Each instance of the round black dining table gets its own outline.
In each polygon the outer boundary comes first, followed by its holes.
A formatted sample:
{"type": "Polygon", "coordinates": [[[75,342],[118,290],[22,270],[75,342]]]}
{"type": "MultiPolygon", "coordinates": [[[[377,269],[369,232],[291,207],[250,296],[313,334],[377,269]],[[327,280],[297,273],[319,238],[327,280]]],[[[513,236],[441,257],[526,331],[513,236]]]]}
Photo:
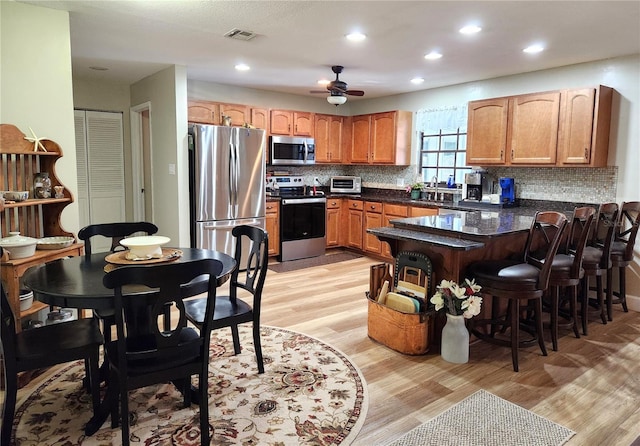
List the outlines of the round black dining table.
{"type": "MultiPolygon", "coordinates": [[[[33,291],[37,299],[50,305],[70,308],[103,310],[113,308],[114,291],[103,286],[103,278],[107,270],[116,267],[127,266],[110,263],[105,258],[112,253],[104,252],[85,256],[78,256],[55,260],[29,269],[23,276],[23,284],[33,291]]],[[[236,260],[231,256],[218,251],[190,248],[173,248],[182,252],[181,256],[170,262],[188,262],[205,258],[211,258],[221,261],[223,266],[221,274],[217,278],[218,287],[226,282],[236,266],[236,260]]],[[[96,432],[109,416],[108,396],[104,398],[98,410],[85,426],[85,434],[89,436],[96,432]]],[[[194,296],[208,291],[206,280],[195,279],[181,288],[184,292],[183,297],[194,296]]],[[[154,293],[151,289],[144,287],[123,287],[124,293],[154,293]]],[[[197,390],[192,388],[193,401],[197,403],[197,390]]],[[[166,263],[150,263],[158,265],[166,263]]]]}
{"type": "MultiPolygon", "coordinates": [[[[109,252],[93,253],[89,256],[78,256],[55,260],[29,269],[23,276],[23,284],[34,292],[35,298],[47,304],[67,308],[90,309],[104,310],[113,308],[113,299],[114,291],[105,287],[103,283],[103,278],[106,273],[105,269],[124,266],[110,263],[105,259],[109,252]]],[[[229,255],[218,251],[193,248],[172,248],[181,251],[182,255],[171,262],[187,262],[207,258],[217,259],[223,263],[223,269],[217,280],[219,286],[227,281],[236,265],[235,259],[229,255]]],[[[206,285],[196,279],[190,284],[184,287],[185,296],[193,296],[206,291],[206,285]]],[[[165,263],[152,263],[151,266],[165,263]]]]}

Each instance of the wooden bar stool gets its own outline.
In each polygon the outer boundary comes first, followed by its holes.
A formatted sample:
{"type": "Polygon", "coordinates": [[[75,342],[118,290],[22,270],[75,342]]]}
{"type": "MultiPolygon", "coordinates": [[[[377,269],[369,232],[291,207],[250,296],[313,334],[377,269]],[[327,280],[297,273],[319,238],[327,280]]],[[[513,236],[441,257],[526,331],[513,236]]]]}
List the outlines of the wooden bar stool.
{"type": "Polygon", "coordinates": [[[550,299],[550,325],[553,351],[558,351],[558,329],[560,325],[558,319],[560,311],[560,303],[568,301],[570,312],[563,314],[568,323],[564,325],[572,328],[576,338],[579,338],[577,307],[578,288],[581,280],[584,276],[584,270],[582,266],[583,253],[587,242],[596,210],[592,207],[581,207],[574,209],[572,218],[567,235],[553,260],[549,281],[550,299]]]}
{"type": "Polygon", "coordinates": [[[607,324],[604,290],[602,276],[606,274],[607,280],[606,305],[610,307],[612,299],[612,290],[610,285],[612,278],[611,248],[618,219],[618,213],[619,209],[617,203],[604,203],[599,206],[598,214],[596,218],[594,231],[583,253],[583,268],[585,272],[582,282],[581,311],[583,334],[587,335],[588,316],[590,303],[594,303],[600,310],[600,317],[603,324],[607,324]],[[593,276],[596,280],[596,287],[589,287],[589,281],[593,276]],[[589,291],[596,291],[595,300],[589,300],[589,291]]]}
{"type": "Polygon", "coordinates": [[[557,252],[567,221],[566,215],[558,212],[547,211],[536,213],[529,232],[522,260],[503,260],[475,262],[469,265],[467,273],[482,287],[481,294],[493,296],[492,319],[470,320],[471,332],[480,339],[498,345],[511,347],[513,369],[517,372],[519,368],[518,361],[518,347],[528,346],[537,341],[543,355],[547,355],[543,337],[542,308],[542,297],[548,286],[553,259],[557,252]],[[531,340],[521,341],[520,336],[521,324],[523,330],[530,331],[529,327],[520,323],[521,303],[533,304],[533,313],[535,324],[535,331],[531,340]],[[498,316],[498,298],[508,299],[508,310],[506,316],[498,316]],[[496,325],[503,332],[510,327],[510,340],[496,338],[496,325]],[[485,326],[484,332],[475,327],[485,326]],[[491,327],[489,333],[485,332],[487,325],[491,327]]]}
{"type": "MultiPolygon", "coordinates": [[[[621,303],[624,312],[628,312],[626,301],[626,268],[630,265],[634,258],[634,247],[640,224],[640,202],[637,201],[633,202],[623,202],[620,211],[619,220],[611,250],[611,256],[612,268],[617,268],[619,273],[619,287],[617,291],[608,291],[613,286],[607,282],[607,294],[617,297],[610,302],[612,303],[621,303]]],[[[612,320],[611,304],[607,308],[609,321],[612,320]]]]}

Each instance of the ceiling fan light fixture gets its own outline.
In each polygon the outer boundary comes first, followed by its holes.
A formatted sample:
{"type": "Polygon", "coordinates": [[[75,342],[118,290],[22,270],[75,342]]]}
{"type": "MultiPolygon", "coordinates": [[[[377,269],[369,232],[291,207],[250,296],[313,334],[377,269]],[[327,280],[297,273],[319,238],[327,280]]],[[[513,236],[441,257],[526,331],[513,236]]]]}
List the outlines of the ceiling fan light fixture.
{"type": "Polygon", "coordinates": [[[333,95],[333,94],[327,97],[327,101],[331,104],[336,106],[344,104],[347,100],[346,96],[340,95],[333,95]]]}

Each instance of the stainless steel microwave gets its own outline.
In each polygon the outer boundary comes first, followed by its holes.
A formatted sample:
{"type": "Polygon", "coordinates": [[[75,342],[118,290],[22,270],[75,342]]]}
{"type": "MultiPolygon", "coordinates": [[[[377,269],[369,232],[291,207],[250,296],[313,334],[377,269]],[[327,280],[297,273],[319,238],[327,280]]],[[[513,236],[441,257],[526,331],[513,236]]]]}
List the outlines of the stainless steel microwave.
{"type": "Polygon", "coordinates": [[[334,176],[330,178],[330,193],[336,193],[357,194],[361,193],[361,177],[355,176],[334,176]]]}
{"type": "Polygon", "coordinates": [[[271,136],[269,139],[269,145],[270,163],[273,165],[304,165],[315,164],[315,143],[313,138],[294,137],[282,136],[271,136]]]}

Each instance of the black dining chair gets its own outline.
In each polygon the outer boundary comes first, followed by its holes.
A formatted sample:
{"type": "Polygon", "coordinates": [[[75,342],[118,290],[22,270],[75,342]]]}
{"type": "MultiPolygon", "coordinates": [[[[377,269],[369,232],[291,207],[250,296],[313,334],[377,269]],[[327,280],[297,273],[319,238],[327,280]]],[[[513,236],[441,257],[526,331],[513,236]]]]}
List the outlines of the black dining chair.
{"type": "Polygon", "coordinates": [[[593,225],[593,230],[583,254],[583,268],[585,273],[581,283],[581,315],[583,327],[583,334],[587,335],[590,304],[598,308],[602,323],[607,325],[607,308],[611,314],[612,296],[612,272],[611,250],[618,220],[619,207],[616,202],[600,204],[593,225]],[[606,276],[607,287],[605,292],[602,276],[606,276]],[[595,278],[596,283],[594,287],[590,285],[590,278],[595,278]],[[595,291],[595,298],[590,298],[590,291],[595,291]]]}
{"type": "MultiPolygon", "coordinates": [[[[231,328],[235,354],[239,354],[241,350],[237,325],[252,322],[254,345],[259,374],[264,372],[264,367],[260,336],[260,317],[262,293],[268,266],[268,235],[266,231],[257,227],[245,225],[235,227],[232,231],[235,241],[235,258],[237,267],[232,273],[230,284],[230,292],[228,296],[218,296],[214,315],[211,324],[213,329],[217,329],[227,327],[231,328]],[[247,291],[252,297],[252,303],[245,302],[238,294],[243,290],[247,291]],[[249,244],[249,250],[244,266],[241,261],[245,244],[249,244]]],[[[197,326],[202,328],[206,319],[207,300],[203,298],[196,298],[185,301],[187,319],[197,326]]]]}
{"type": "Polygon", "coordinates": [[[200,407],[200,425],[201,433],[200,444],[209,445],[208,373],[210,336],[216,299],[217,278],[223,267],[222,262],[212,259],[202,259],[191,262],[159,264],[118,268],[107,273],[103,280],[104,286],[114,290],[114,312],[118,339],[105,344],[109,361],[110,375],[107,396],[111,411],[112,427],[117,427],[121,417],[122,445],[129,445],[129,416],[128,391],[160,383],[173,381],[182,393],[185,408],[191,404],[191,375],[198,375],[199,387],[197,396],[200,407]],[[206,298],[205,321],[199,331],[187,326],[183,297],[181,287],[196,279],[206,281],[206,298]],[[167,304],[172,305],[178,316],[174,326],[167,330],[159,323],[167,304]],[[142,293],[123,295],[123,287],[141,285],[153,289],[150,293],[142,293]],[[119,403],[120,418],[118,414],[118,398],[119,403]]]}
{"type": "Polygon", "coordinates": [[[103,338],[98,321],[94,318],[87,318],[30,329],[16,333],[15,318],[3,286],[0,284],[1,297],[0,314],[1,320],[0,335],[0,343],[4,376],[6,384],[2,418],[1,439],[0,443],[4,445],[10,444],[18,387],[18,373],[52,366],[81,359],[85,360],[85,369],[88,377],[87,381],[92,398],[94,414],[97,410],[100,402],[98,371],[99,349],[103,342],[103,338]]]}
{"type": "Polygon", "coordinates": [[[480,339],[496,345],[511,347],[513,370],[519,371],[518,354],[519,348],[537,342],[544,356],[548,355],[543,338],[542,298],[548,287],[553,259],[557,252],[567,221],[566,215],[558,212],[546,211],[536,213],[531,225],[522,258],[517,260],[486,260],[473,263],[468,266],[467,274],[482,287],[481,293],[492,297],[491,319],[470,319],[471,332],[480,339]],[[521,320],[521,302],[532,308],[535,328],[531,329],[521,320]],[[501,298],[508,301],[506,316],[499,316],[501,298]],[[521,340],[520,333],[521,325],[524,330],[530,331],[533,337],[529,340],[521,340]],[[502,333],[510,328],[510,340],[496,337],[498,327],[502,333]],[[488,325],[490,330],[486,331],[488,325]]]}
{"type": "MultiPolygon", "coordinates": [[[[634,251],[635,243],[640,225],[640,201],[633,202],[623,202],[620,208],[620,215],[611,250],[612,269],[613,268],[618,270],[618,290],[613,290],[613,284],[607,283],[607,293],[615,297],[612,302],[621,304],[624,312],[628,312],[626,300],[626,268],[632,264],[634,257],[634,251]]],[[[609,320],[612,320],[611,305],[608,307],[609,315],[608,313],[609,320]]]]}
{"type": "Polygon", "coordinates": [[[578,301],[578,293],[580,282],[584,275],[584,270],[582,266],[583,255],[590,233],[596,209],[592,207],[577,207],[574,211],[564,238],[553,261],[549,281],[549,304],[552,347],[554,351],[558,351],[558,329],[562,325],[571,327],[576,338],[580,337],[578,325],[578,315],[577,311],[578,301]],[[568,303],[569,311],[561,311],[561,304],[568,303]],[[559,323],[559,315],[563,315],[566,323],[559,323]]]}
{"type": "MultiPolygon", "coordinates": [[[[158,233],[158,227],[152,223],[143,221],[141,222],[117,222],[98,224],[93,224],[83,227],[78,233],[78,239],[84,241],[84,251],[86,257],[90,257],[92,253],[92,238],[98,236],[109,238],[111,245],[109,252],[115,252],[127,249],[119,243],[126,237],[139,233],[147,235],[152,235],[158,233]]],[[[114,318],[112,310],[93,310],[94,315],[102,321],[103,325],[103,331],[106,343],[110,341],[112,328],[115,324],[114,318]]]]}

